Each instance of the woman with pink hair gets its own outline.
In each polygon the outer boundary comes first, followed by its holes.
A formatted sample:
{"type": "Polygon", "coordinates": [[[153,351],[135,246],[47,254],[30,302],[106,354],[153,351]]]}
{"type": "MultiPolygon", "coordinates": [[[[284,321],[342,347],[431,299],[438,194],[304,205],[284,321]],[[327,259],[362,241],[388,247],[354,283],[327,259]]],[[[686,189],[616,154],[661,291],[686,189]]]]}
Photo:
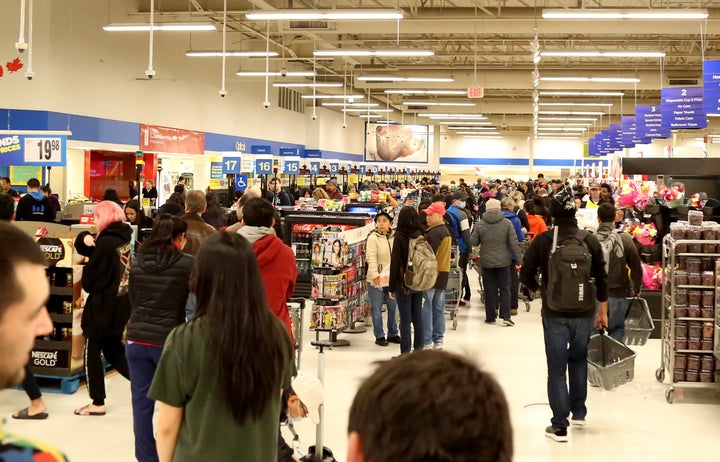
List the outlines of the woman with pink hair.
{"type": "Polygon", "coordinates": [[[86,231],[79,234],[75,241],[75,250],[89,259],[83,270],[82,287],[89,295],[84,308],[81,325],[86,338],[85,347],[85,371],[88,389],[92,403],[75,410],[75,415],[88,416],[100,416],[106,414],[105,403],[104,370],[101,358],[101,351],[105,358],[120,374],[129,379],[129,372],[122,340],[123,331],[130,315],[130,305],[128,295],[128,280],[131,258],[131,227],[124,223],[125,215],[120,206],[110,201],[102,201],[95,206],[94,213],[95,225],[98,232],[96,238],[86,231]]]}

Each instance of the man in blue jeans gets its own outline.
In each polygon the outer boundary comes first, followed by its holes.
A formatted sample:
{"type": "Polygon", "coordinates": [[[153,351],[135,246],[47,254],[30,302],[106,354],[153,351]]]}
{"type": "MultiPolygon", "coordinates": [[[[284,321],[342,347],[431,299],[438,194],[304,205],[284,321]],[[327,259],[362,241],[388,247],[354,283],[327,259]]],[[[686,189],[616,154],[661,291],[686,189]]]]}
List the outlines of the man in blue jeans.
{"type": "MultiPolygon", "coordinates": [[[[596,316],[594,307],[582,312],[565,312],[550,310],[546,300],[546,286],[548,279],[548,261],[552,247],[553,230],[541,233],[533,240],[524,257],[519,281],[532,291],[542,289],[542,320],[548,372],[547,386],[548,396],[553,415],[550,426],[546,428],[545,435],[555,441],[568,442],[567,427],[571,424],[580,429],[586,425],[587,369],[588,343],[593,328],[608,328],[608,300],[607,280],[602,249],[596,237],[589,233],[584,241],[592,258],[591,276],[595,279],[596,298],[599,305],[599,311],[596,316]],[[543,285],[539,285],[536,278],[539,269],[541,273],[543,285]]],[[[558,241],[567,236],[577,234],[578,228],[575,213],[576,209],[573,194],[566,190],[561,190],[551,199],[550,212],[558,229],[558,241]]]]}
{"type": "Polygon", "coordinates": [[[435,253],[437,262],[438,274],[434,287],[424,292],[423,316],[424,330],[424,349],[442,349],[443,345],[445,329],[445,290],[447,285],[449,274],[452,239],[443,217],[446,212],[443,202],[435,202],[422,210],[427,216],[428,228],[425,232],[425,237],[435,253]]]}

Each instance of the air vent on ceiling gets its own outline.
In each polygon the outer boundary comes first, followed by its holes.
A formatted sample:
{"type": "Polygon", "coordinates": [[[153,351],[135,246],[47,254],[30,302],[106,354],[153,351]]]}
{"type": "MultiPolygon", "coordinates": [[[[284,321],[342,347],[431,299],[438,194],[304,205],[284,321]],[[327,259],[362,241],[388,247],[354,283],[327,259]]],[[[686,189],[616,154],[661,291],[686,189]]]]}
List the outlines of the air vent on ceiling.
{"type": "Polygon", "coordinates": [[[427,110],[429,106],[425,105],[416,105],[414,104],[410,105],[409,103],[408,108],[411,108],[415,110],[427,110]]]}
{"type": "Polygon", "coordinates": [[[305,106],[304,101],[302,98],[302,93],[293,89],[285,87],[280,87],[278,93],[278,107],[300,113],[305,113],[305,106]]]}
{"type": "Polygon", "coordinates": [[[294,20],[289,22],[289,29],[315,30],[325,30],[329,29],[328,21],[316,21],[318,20],[310,21],[306,21],[294,20]]]}
{"type": "Polygon", "coordinates": [[[699,86],[700,84],[698,78],[668,78],[668,85],[673,86],[699,86]]]}

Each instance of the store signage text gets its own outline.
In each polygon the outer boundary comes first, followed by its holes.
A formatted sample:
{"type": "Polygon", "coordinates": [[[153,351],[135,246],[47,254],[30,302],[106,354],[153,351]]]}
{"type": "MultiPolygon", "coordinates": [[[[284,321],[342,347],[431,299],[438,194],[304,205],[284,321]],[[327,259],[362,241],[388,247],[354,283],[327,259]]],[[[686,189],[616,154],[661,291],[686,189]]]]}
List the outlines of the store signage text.
{"type": "Polygon", "coordinates": [[[0,137],[0,166],[21,166],[25,165],[52,166],[64,166],[66,158],[66,136],[50,135],[43,136],[43,134],[29,136],[19,135],[9,135],[0,137]]]}

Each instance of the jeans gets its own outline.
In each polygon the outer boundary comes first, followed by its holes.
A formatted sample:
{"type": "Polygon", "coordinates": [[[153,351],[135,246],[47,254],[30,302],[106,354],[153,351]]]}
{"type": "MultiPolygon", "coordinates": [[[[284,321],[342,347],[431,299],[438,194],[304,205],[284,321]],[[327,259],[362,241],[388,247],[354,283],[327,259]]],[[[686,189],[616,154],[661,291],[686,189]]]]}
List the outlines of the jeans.
{"type": "Polygon", "coordinates": [[[471,297],[471,291],[467,274],[468,262],[469,258],[469,254],[465,253],[459,255],[458,263],[460,268],[462,268],[462,299],[465,301],[469,301],[471,297]]]}
{"type": "Polygon", "coordinates": [[[580,420],[585,419],[587,412],[585,404],[587,396],[587,366],[588,344],[593,325],[593,317],[574,318],[554,317],[543,316],[542,320],[548,373],[547,386],[548,397],[553,414],[551,422],[554,427],[565,428],[569,425],[568,417],[572,412],[572,418],[580,420]],[[566,378],[566,374],[569,379],[569,388],[566,378]]]}
{"type": "Polygon", "coordinates": [[[411,332],[414,327],[413,345],[415,350],[422,350],[424,345],[423,342],[424,338],[422,312],[422,306],[423,292],[412,291],[408,294],[404,294],[402,289],[395,293],[396,300],[400,315],[400,319],[401,353],[407,353],[411,352],[411,332]]]}
{"type": "Polygon", "coordinates": [[[129,379],[129,372],[126,358],[124,345],[122,343],[122,336],[109,336],[101,338],[87,338],[85,342],[85,369],[88,391],[94,405],[99,406],[104,405],[105,393],[105,371],[102,363],[101,352],[107,362],[111,364],[123,377],[129,379]]]}
{"type": "Polygon", "coordinates": [[[445,315],[444,311],[445,303],[445,291],[438,289],[429,289],[423,292],[423,296],[424,300],[422,312],[424,332],[424,345],[429,345],[435,342],[442,341],[444,337],[445,329],[445,315]]]}
{"type": "Polygon", "coordinates": [[[511,300],[510,293],[510,266],[499,268],[482,268],[482,276],[485,299],[486,320],[493,321],[497,318],[495,312],[499,307],[500,314],[500,318],[505,319],[510,319],[511,315],[510,310],[510,304],[511,300]]]}
{"type": "Polygon", "coordinates": [[[397,302],[390,297],[388,287],[384,287],[378,288],[368,284],[368,292],[371,309],[371,315],[373,326],[373,330],[375,338],[384,338],[385,336],[383,329],[382,318],[382,307],[383,303],[387,303],[387,323],[388,337],[394,337],[398,336],[398,329],[396,317],[397,315],[397,302]]]}
{"type": "Polygon", "coordinates": [[[133,425],[135,440],[135,455],[138,462],[158,462],[158,457],[153,427],[153,417],[155,401],[147,396],[152,381],[163,350],[162,346],[150,346],[131,343],[127,343],[126,352],[130,375],[133,416],[133,425]]]}
{"type": "MultiPolygon", "coordinates": [[[[608,297],[608,335],[616,340],[623,342],[625,331],[625,319],[628,309],[629,304],[626,297],[608,297]]],[[[599,306],[596,301],[596,314],[599,310],[599,306]]],[[[597,334],[597,329],[592,332],[597,334]]]]}

